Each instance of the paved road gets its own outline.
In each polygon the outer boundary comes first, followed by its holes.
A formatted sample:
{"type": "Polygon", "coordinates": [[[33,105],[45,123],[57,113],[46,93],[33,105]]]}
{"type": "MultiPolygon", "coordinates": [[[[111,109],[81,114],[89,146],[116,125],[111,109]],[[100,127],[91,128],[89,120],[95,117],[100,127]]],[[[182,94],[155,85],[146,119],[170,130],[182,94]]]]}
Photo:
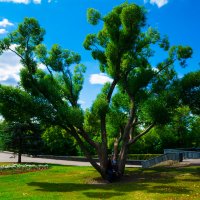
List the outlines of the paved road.
{"type": "MultiPolygon", "coordinates": [[[[69,161],[65,160],[46,159],[44,158],[35,158],[24,156],[22,156],[22,162],[26,162],[39,163],[58,164],[65,165],[82,166],[90,166],[92,165],[88,162],[69,161]]],[[[17,154],[15,157],[13,153],[5,152],[7,153],[3,152],[0,152],[0,162],[17,162],[17,154]]]]}
{"type": "MultiPolygon", "coordinates": [[[[53,164],[69,165],[72,166],[90,166],[92,165],[88,162],[73,161],[63,160],[52,159],[40,158],[35,158],[24,156],[22,156],[22,162],[42,163],[53,164]]],[[[7,152],[0,152],[0,162],[17,162],[17,155],[14,157],[13,153],[7,152]]],[[[141,165],[126,165],[126,167],[141,167],[141,165]]]]}
{"type": "MultiPolygon", "coordinates": [[[[42,163],[55,164],[67,165],[76,166],[90,166],[92,165],[88,162],[73,161],[63,160],[52,159],[40,158],[35,158],[24,156],[22,156],[22,162],[42,163]]],[[[0,162],[17,162],[17,154],[14,158],[14,155],[12,153],[8,152],[0,152],[0,162]]],[[[199,165],[200,167],[200,159],[186,159],[181,163],[179,164],[183,165],[199,165]]],[[[126,167],[141,167],[141,165],[126,165],[126,167]]]]}

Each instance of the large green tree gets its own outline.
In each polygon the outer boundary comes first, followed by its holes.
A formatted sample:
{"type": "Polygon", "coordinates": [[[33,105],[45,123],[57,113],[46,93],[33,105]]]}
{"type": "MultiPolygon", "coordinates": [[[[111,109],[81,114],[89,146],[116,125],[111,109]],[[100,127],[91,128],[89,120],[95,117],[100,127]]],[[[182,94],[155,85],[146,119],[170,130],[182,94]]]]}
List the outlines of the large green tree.
{"type": "MultiPolygon", "coordinates": [[[[108,173],[109,161],[108,154],[111,147],[107,144],[114,144],[114,157],[117,161],[119,176],[124,174],[126,158],[129,147],[133,144],[155,126],[169,122],[174,109],[178,104],[180,98],[180,94],[177,90],[180,84],[173,66],[175,62],[180,63],[184,67],[187,58],[191,57],[192,51],[191,47],[175,46],[170,47],[167,37],[161,37],[157,30],[145,26],[146,21],[145,10],[137,5],[125,3],[114,8],[111,12],[104,16],[94,9],[88,9],[88,22],[96,26],[100,22],[104,27],[96,34],[89,34],[84,41],[84,45],[85,49],[90,50],[93,58],[99,61],[100,70],[113,79],[112,83],[105,85],[90,109],[84,112],[78,103],[79,95],[83,85],[84,78],[85,66],[80,64],[80,57],[78,54],[63,48],[55,43],[49,51],[43,43],[44,31],[35,19],[27,18],[19,25],[17,30],[9,34],[0,44],[0,51],[3,52],[9,49],[19,56],[23,67],[20,73],[20,84],[22,88],[21,92],[27,95],[30,99],[30,105],[34,106],[34,114],[38,121],[59,126],[64,129],[75,138],[80,147],[94,168],[100,173],[103,178],[108,178],[108,173]],[[155,66],[151,65],[150,58],[156,55],[152,49],[152,45],[156,45],[166,52],[166,58],[155,66]],[[99,158],[99,165],[92,157],[91,152],[96,152],[99,158]],[[38,67],[41,62],[46,68],[46,70],[42,70],[38,67]],[[14,50],[10,48],[12,44],[18,45],[14,50]]],[[[1,87],[0,94],[2,94],[5,88],[1,87]]]]}

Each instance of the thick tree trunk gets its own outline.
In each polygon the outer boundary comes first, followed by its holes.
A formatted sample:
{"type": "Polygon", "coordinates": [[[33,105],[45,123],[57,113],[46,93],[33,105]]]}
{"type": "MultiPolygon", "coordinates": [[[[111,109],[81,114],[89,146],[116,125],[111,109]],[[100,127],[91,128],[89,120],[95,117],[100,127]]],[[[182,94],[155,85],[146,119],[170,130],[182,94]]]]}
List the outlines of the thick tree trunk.
{"type": "Polygon", "coordinates": [[[126,160],[127,159],[128,147],[126,143],[124,143],[121,149],[119,157],[118,165],[118,169],[120,176],[123,176],[124,175],[126,160]]]}
{"type": "Polygon", "coordinates": [[[100,173],[103,179],[107,179],[107,169],[108,161],[107,157],[108,159],[107,151],[103,150],[105,149],[100,146],[99,151],[98,149],[98,154],[100,166],[101,171],[100,173]]]}
{"type": "Polygon", "coordinates": [[[113,160],[116,160],[117,162],[118,156],[118,151],[119,143],[120,139],[116,138],[114,143],[113,156],[113,160]]]}

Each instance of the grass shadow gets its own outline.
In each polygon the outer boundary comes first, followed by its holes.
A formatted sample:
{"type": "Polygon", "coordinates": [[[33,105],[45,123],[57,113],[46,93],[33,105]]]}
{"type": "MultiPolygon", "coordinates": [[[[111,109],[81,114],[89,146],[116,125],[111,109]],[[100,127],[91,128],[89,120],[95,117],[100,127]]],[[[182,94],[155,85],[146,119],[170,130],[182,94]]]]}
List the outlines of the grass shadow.
{"type": "MultiPolygon", "coordinates": [[[[89,199],[109,199],[113,197],[119,197],[124,195],[127,193],[135,191],[139,191],[147,193],[157,193],[161,194],[165,193],[180,194],[187,194],[193,191],[186,186],[188,185],[182,186],[176,185],[177,180],[173,174],[177,171],[171,169],[164,171],[160,169],[153,169],[149,170],[140,169],[132,171],[128,171],[126,175],[122,179],[120,182],[110,183],[108,184],[100,182],[94,183],[87,182],[85,183],[78,183],[71,181],[63,183],[41,182],[31,182],[27,185],[33,187],[38,191],[47,192],[62,192],[66,193],[75,192],[81,192],[89,199]]],[[[91,180],[91,177],[86,176],[85,179],[91,180]]],[[[197,170],[192,170],[191,173],[197,173],[197,170]]],[[[100,178],[94,178],[92,180],[97,180],[100,178]]],[[[180,175],[181,171],[176,174],[180,175]]],[[[187,169],[186,172],[187,174],[187,169]]]]}

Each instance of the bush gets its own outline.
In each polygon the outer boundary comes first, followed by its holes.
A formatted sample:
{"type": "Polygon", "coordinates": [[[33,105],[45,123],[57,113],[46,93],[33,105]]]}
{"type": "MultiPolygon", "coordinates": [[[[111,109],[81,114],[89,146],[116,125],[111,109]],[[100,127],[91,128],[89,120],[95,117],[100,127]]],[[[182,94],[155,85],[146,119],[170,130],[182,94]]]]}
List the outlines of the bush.
{"type": "Polygon", "coordinates": [[[163,154],[128,154],[128,159],[131,160],[148,160],[155,157],[162,155],[163,154]]]}

